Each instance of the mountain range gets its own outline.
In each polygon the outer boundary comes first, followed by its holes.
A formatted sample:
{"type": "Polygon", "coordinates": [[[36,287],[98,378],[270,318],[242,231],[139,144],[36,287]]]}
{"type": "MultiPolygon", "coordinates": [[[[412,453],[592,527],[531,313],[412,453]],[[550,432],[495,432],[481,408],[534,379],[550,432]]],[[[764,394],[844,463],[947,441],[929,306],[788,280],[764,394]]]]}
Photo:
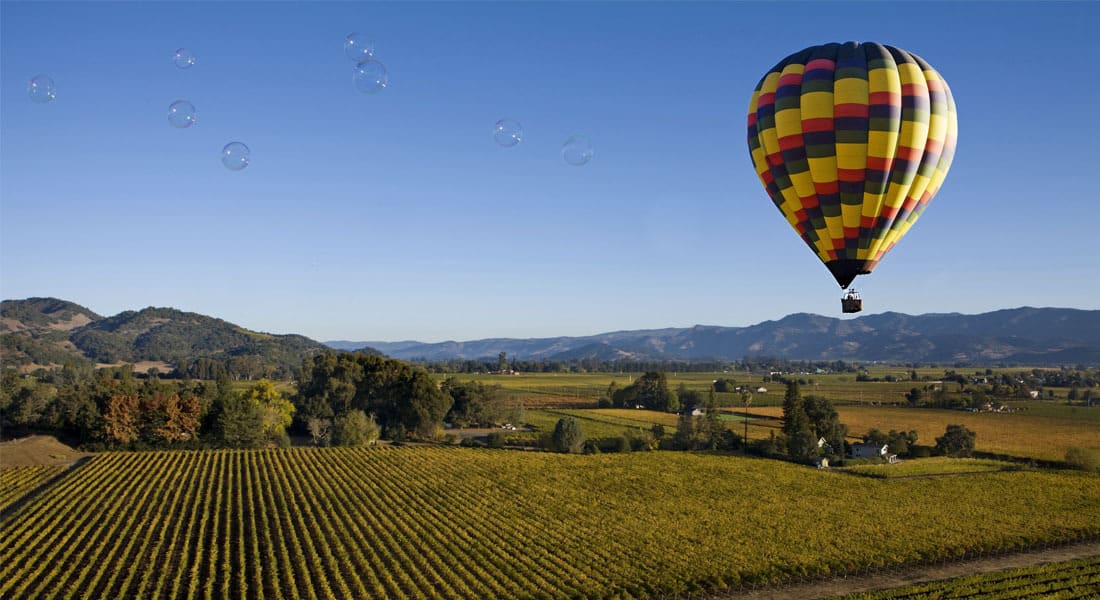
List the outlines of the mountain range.
{"type": "Polygon", "coordinates": [[[301,366],[303,358],[327,350],[326,346],[300,335],[276,335],[252,331],[216,318],[169,308],[150,307],[137,311],[127,311],[106,318],[78,304],[54,298],[31,298],[24,300],[6,300],[0,303],[0,338],[3,363],[25,366],[61,365],[67,362],[108,364],[150,362],[166,363],[173,366],[186,365],[203,358],[232,365],[239,374],[287,373],[301,366]]]}
{"type": "Polygon", "coordinates": [[[497,338],[461,342],[451,341],[435,343],[363,341],[326,341],[333,348],[348,350],[369,346],[393,357],[411,360],[494,359],[503,351],[513,358],[535,360],[566,360],[585,359],[647,361],[735,360],[748,356],[767,356],[790,359],[955,363],[997,363],[1034,365],[1100,363],[1100,310],[1025,307],[972,315],[954,313],[914,315],[889,312],[845,320],[811,314],[799,313],[745,327],[706,326],[609,332],[590,336],[529,339],[497,338]]]}
{"type": "Polygon", "coordinates": [[[750,356],[811,360],[1043,365],[1100,364],[1100,310],[1022,307],[972,315],[954,313],[914,315],[887,312],[843,320],[803,312],[745,327],[702,326],[611,332],[588,336],[527,339],[503,338],[439,342],[330,341],[323,344],[300,335],[277,335],[253,331],[217,318],[170,308],[147,308],[104,317],[80,305],[51,297],[0,302],[0,363],[28,367],[63,364],[67,362],[108,363],[158,361],[179,367],[203,359],[225,363],[232,372],[287,373],[300,366],[303,359],[327,349],[379,351],[394,358],[413,360],[496,359],[500,351],[517,360],[676,361],[735,360],[750,356]]]}

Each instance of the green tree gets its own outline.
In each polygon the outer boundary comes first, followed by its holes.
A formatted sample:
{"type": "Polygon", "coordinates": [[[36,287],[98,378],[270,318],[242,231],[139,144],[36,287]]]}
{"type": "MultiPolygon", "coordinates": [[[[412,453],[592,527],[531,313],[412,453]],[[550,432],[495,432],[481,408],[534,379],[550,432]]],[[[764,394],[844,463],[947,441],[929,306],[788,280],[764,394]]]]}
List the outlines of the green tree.
{"type": "Polygon", "coordinates": [[[787,453],[793,460],[804,461],[808,460],[817,453],[817,440],[806,412],[804,404],[797,381],[788,381],[783,407],[782,429],[787,441],[787,453]]]}
{"type": "Polygon", "coordinates": [[[705,413],[699,418],[699,422],[697,426],[703,445],[707,448],[713,450],[718,449],[723,443],[723,437],[727,430],[721,420],[720,411],[714,390],[713,389],[708,392],[707,398],[703,406],[705,413]]]}
{"type": "Polygon", "coordinates": [[[836,454],[842,454],[844,441],[847,434],[847,427],[840,422],[838,413],[827,398],[809,395],[803,399],[803,406],[815,438],[814,442],[816,446],[817,439],[824,438],[836,454]]]}
{"type": "Polygon", "coordinates": [[[238,394],[231,393],[218,397],[212,408],[213,442],[218,446],[234,448],[257,448],[263,446],[266,440],[264,428],[264,416],[259,405],[238,394]]]}
{"type": "Polygon", "coordinates": [[[353,409],[345,415],[334,419],[332,427],[332,444],[339,446],[359,447],[373,444],[379,437],[380,429],[374,418],[357,409],[353,409]]]}
{"type": "Polygon", "coordinates": [[[674,412],[680,409],[680,403],[675,395],[669,390],[666,375],[661,372],[649,371],[640,377],[631,385],[635,390],[634,395],[637,403],[648,409],[666,412],[674,412]]]}
{"type": "Polygon", "coordinates": [[[944,436],[936,438],[936,448],[939,453],[954,457],[966,457],[971,456],[975,447],[976,434],[963,425],[957,424],[949,424],[946,429],[944,436]]]}
{"type": "Polygon", "coordinates": [[[552,443],[555,450],[565,453],[578,453],[582,450],[585,441],[585,437],[579,421],[572,417],[562,417],[556,424],[552,437],[552,443]]]}
{"type": "Polygon", "coordinates": [[[923,397],[923,393],[921,389],[914,386],[905,396],[907,400],[911,405],[915,406],[919,405],[923,397]]]}

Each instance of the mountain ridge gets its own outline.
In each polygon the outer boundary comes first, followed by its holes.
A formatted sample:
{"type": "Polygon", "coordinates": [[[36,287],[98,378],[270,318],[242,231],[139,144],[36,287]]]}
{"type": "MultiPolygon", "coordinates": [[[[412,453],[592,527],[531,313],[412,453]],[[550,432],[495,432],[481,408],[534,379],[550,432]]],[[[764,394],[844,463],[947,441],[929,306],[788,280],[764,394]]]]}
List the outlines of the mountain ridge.
{"type": "Polygon", "coordinates": [[[342,340],[322,343],[297,334],[272,334],[253,331],[215,317],[164,307],[149,307],[104,317],[76,303],[54,298],[33,298],[3,301],[0,305],[0,333],[4,365],[61,365],[68,361],[91,363],[162,361],[179,366],[206,359],[220,362],[241,373],[287,373],[300,366],[302,359],[327,349],[376,351],[398,359],[435,361],[496,359],[500,352],[519,360],[684,361],[731,361],[758,355],[797,360],[834,360],[937,363],[1100,364],[1100,310],[1024,306],[970,315],[955,312],[914,315],[889,311],[846,320],[803,312],[742,327],[711,325],[609,331],[586,336],[559,336],[539,338],[495,338],[427,343],[410,340],[391,342],[342,340]]]}
{"type": "Polygon", "coordinates": [[[913,315],[891,311],[844,320],[810,313],[797,313],[743,327],[698,324],[690,327],[613,331],[584,336],[564,336],[540,338],[496,338],[428,343],[367,341],[359,342],[342,341],[338,347],[347,350],[369,346],[396,358],[427,361],[493,359],[502,351],[514,358],[524,360],[577,360],[586,358],[640,360],[735,360],[748,356],[773,356],[791,359],[926,362],[948,363],[988,361],[1039,364],[1059,364],[1095,361],[1100,354],[1100,310],[1024,306],[970,315],[956,312],[913,315]]]}

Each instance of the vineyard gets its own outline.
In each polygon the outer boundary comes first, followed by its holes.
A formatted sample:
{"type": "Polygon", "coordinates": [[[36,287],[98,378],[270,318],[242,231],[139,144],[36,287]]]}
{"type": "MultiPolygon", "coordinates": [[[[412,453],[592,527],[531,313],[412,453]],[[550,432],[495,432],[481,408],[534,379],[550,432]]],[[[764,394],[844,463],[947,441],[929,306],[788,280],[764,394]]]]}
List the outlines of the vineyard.
{"type": "Polygon", "coordinates": [[[100,454],[0,520],[0,598],[506,598],[641,597],[770,583],[964,556],[1100,535],[1100,476],[1074,472],[1023,471],[928,479],[882,480],[825,472],[775,461],[728,456],[662,452],[586,456],[437,447],[412,448],[177,451],[100,454]]]}
{"type": "Polygon", "coordinates": [[[1049,600],[1092,598],[1100,597],[1100,557],[1090,558],[966,577],[893,589],[875,593],[846,596],[843,600],[944,600],[979,597],[985,600],[1010,600],[1038,598],[1049,600]]]}
{"type": "Polygon", "coordinates": [[[28,492],[64,470],[62,467],[52,466],[28,466],[24,467],[9,467],[0,469],[0,514],[14,502],[28,492]]]}

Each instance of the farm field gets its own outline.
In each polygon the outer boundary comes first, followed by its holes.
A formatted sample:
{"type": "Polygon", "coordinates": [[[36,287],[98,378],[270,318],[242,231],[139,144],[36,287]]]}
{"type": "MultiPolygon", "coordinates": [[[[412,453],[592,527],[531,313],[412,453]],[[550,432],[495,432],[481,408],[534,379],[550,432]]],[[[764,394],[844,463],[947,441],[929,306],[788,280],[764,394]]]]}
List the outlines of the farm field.
{"type": "Polygon", "coordinates": [[[0,521],[0,596],[7,598],[89,597],[330,598],[490,598],[646,597],[906,563],[1100,535],[1100,476],[1076,472],[1024,471],[925,479],[881,480],[820,471],[776,461],[678,452],[652,452],[587,456],[438,447],[102,453],[0,521]],[[872,498],[874,519],[864,508],[872,498]]]}
{"type": "Polygon", "coordinates": [[[1100,557],[1088,558],[964,577],[903,587],[871,593],[863,593],[844,596],[842,600],[947,600],[959,598],[981,598],[987,600],[1006,600],[1040,598],[1059,599],[1095,598],[1100,592],[1100,557]]]}
{"type": "Polygon", "coordinates": [[[65,468],[57,466],[25,466],[21,467],[0,467],[0,514],[26,493],[43,483],[52,477],[61,473],[65,468]]]}
{"type": "MultiPolygon", "coordinates": [[[[475,381],[491,385],[500,385],[509,397],[531,408],[592,408],[613,381],[622,388],[638,378],[642,373],[521,373],[516,375],[472,374],[434,374],[438,381],[454,376],[461,381],[475,381]]],[[[802,394],[823,396],[838,404],[907,405],[905,394],[915,387],[929,386],[929,380],[909,381],[909,368],[873,366],[866,369],[873,378],[896,377],[899,381],[856,381],[855,373],[833,374],[810,374],[796,376],[806,381],[801,387],[802,394]]],[[[690,389],[704,393],[711,389],[713,381],[720,378],[731,379],[738,385],[749,385],[754,390],[752,406],[778,406],[783,403],[784,384],[764,381],[764,375],[736,371],[730,372],[666,373],[670,389],[675,390],[682,384],[690,389]],[[755,392],[762,386],[767,392],[755,392]]],[[[723,406],[740,406],[740,395],[732,393],[719,393],[716,398],[723,406]]],[[[936,380],[944,375],[944,368],[917,368],[918,376],[936,380]]],[[[1055,398],[1064,399],[1069,390],[1062,388],[1047,388],[1055,393],[1055,398]]],[[[1004,370],[1012,373],[1029,370],[1021,367],[1004,370]]],[[[1008,400],[1013,405],[1024,404],[1028,401],[1008,400]]]]}
{"type": "Polygon", "coordinates": [[[904,460],[894,464],[866,464],[845,468],[846,471],[870,477],[893,478],[976,473],[1015,470],[1021,468],[1018,464],[1002,461],[983,459],[937,457],[912,460],[904,460]]]}
{"type": "MultiPolygon", "coordinates": [[[[919,444],[934,445],[936,437],[942,435],[948,424],[962,424],[976,433],[976,450],[1025,458],[1059,461],[1064,459],[1068,447],[1077,446],[1100,450],[1100,424],[1090,418],[1046,417],[1032,414],[1028,411],[1008,414],[994,413],[971,413],[962,411],[843,405],[836,407],[842,422],[849,426],[849,436],[859,437],[874,427],[884,432],[891,430],[917,430],[919,444]]],[[[778,418],[783,414],[780,407],[750,408],[751,413],[778,418]]]]}

